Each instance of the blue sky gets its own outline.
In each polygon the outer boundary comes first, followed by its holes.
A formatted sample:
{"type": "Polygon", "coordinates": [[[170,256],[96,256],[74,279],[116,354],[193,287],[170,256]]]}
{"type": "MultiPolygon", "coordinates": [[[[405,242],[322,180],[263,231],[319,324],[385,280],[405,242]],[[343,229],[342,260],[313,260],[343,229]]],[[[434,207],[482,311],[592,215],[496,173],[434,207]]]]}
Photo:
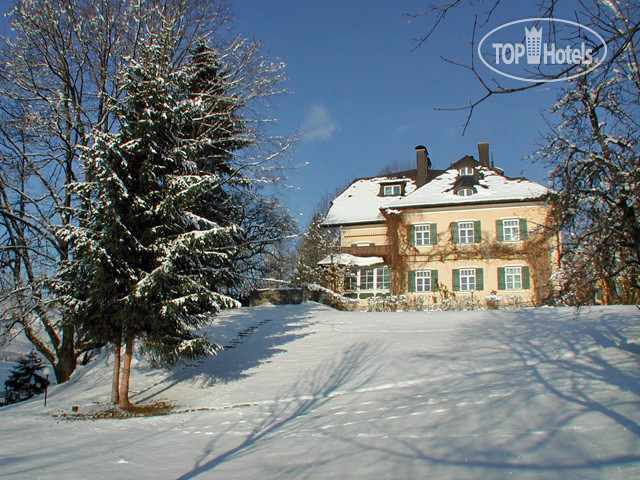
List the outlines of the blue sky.
{"type": "MultiPolygon", "coordinates": [[[[484,92],[471,73],[442,61],[441,55],[466,63],[469,59],[474,10],[463,8],[446,18],[446,22],[427,44],[414,50],[414,40],[429,28],[426,17],[409,23],[405,14],[422,12],[431,1],[336,1],[308,2],[281,0],[242,0],[234,3],[235,26],[238,31],[263,43],[266,54],[286,62],[290,95],[280,99],[274,112],[280,119],[279,127],[281,134],[300,127],[302,137],[295,150],[297,163],[310,163],[299,172],[291,176],[290,181],[297,189],[287,200],[304,225],[313,207],[322,196],[356,177],[373,175],[391,160],[413,160],[415,145],[426,145],[435,168],[443,168],[467,154],[477,156],[477,142],[489,142],[496,163],[510,176],[524,175],[546,185],[547,171],[541,166],[524,158],[536,150],[536,141],[546,127],[540,113],[554,104],[557,86],[493,98],[478,108],[466,133],[462,135],[466,112],[441,112],[434,108],[464,106],[484,92]]],[[[479,37],[505,22],[537,16],[536,2],[504,2],[487,25],[478,30],[479,37]]],[[[482,64],[479,71],[491,79],[491,71],[482,64]]],[[[507,86],[519,83],[499,77],[507,86]]]]}
{"type": "MultiPolygon", "coordinates": [[[[524,158],[536,150],[536,141],[546,128],[540,112],[553,105],[559,84],[523,93],[492,98],[477,109],[466,134],[462,135],[467,112],[442,112],[434,109],[463,106],[483,94],[483,90],[470,72],[442,61],[442,56],[465,63],[470,59],[470,41],[475,11],[466,6],[453,12],[427,44],[415,49],[414,40],[430,28],[430,20],[423,17],[409,23],[406,14],[422,12],[430,2],[414,0],[399,1],[365,0],[339,1],[237,0],[232,2],[235,20],[231,27],[240,34],[262,42],[265,55],[285,62],[290,94],[279,98],[270,114],[280,119],[274,131],[283,134],[299,131],[302,135],[293,152],[295,164],[309,164],[290,174],[289,183],[294,187],[284,199],[304,228],[315,204],[323,197],[357,177],[371,176],[390,161],[415,161],[414,146],[426,145],[435,168],[443,168],[467,154],[477,156],[477,142],[489,142],[495,163],[511,176],[523,175],[546,185],[547,171],[541,166],[524,158]]],[[[536,2],[511,2],[504,0],[488,24],[478,30],[477,38],[506,22],[538,16],[536,2]]],[[[479,71],[487,78],[496,78],[489,69],[480,64],[479,71]]],[[[500,78],[504,85],[518,86],[518,82],[500,78]]],[[[12,2],[0,0],[3,11],[12,2]]],[[[562,6],[576,4],[570,0],[562,6]]]]}

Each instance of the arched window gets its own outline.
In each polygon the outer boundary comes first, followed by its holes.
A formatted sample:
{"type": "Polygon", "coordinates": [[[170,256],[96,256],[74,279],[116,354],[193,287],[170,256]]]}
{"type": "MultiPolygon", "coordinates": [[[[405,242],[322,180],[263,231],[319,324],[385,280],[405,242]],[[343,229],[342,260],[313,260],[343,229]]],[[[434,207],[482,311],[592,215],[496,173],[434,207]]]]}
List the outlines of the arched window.
{"type": "Polygon", "coordinates": [[[459,196],[460,196],[464,197],[473,195],[475,193],[473,189],[469,188],[462,188],[455,193],[459,196]]]}

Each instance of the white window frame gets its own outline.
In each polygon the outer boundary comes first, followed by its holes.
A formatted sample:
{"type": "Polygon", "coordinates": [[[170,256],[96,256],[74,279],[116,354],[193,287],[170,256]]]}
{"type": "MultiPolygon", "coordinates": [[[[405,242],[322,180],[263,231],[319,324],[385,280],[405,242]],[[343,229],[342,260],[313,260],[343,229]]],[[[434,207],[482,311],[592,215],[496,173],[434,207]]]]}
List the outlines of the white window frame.
{"type": "Polygon", "coordinates": [[[365,269],[359,270],[359,275],[358,290],[375,290],[375,270],[377,269],[371,268],[367,268],[365,269]],[[372,285],[369,287],[363,285],[365,283],[372,285]]]}
{"type": "Polygon", "coordinates": [[[520,241],[520,218],[509,218],[507,219],[502,219],[503,231],[503,240],[506,242],[516,242],[520,241]]]}
{"type": "Polygon", "coordinates": [[[427,293],[431,292],[431,270],[419,270],[415,272],[415,291],[418,293],[427,293]]]}
{"type": "Polygon", "coordinates": [[[477,273],[476,268],[460,268],[459,272],[460,292],[471,292],[476,291],[477,281],[477,273]]]}
{"type": "Polygon", "coordinates": [[[475,241],[475,221],[457,221],[458,231],[458,243],[463,244],[473,244],[475,241]],[[466,232],[464,236],[462,235],[463,231],[466,232]]]}
{"type": "Polygon", "coordinates": [[[374,276],[375,280],[374,289],[377,291],[390,291],[390,284],[391,280],[390,275],[390,271],[388,267],[379,267],[374,270],[374,276]],[[387,283],[386,288],[383,283],[382,287],[381,285],[382,282],[387,283]],[[385,276],[388,280],[385,282],[385,276]]]}
{"type": "Polygon", "coordinates": [[[388,185],[383,185],[383,196],[400,196],[402,193],[402,185],[400,184],[390,184],[388,185]],[[395,194],[396,190],[397,188],[397,194],[396,192],[395,194]]]}
{"type": "Polygon", "coordinates": [[[355,279],[355,289],[351,289],[348,291],[355,292],[387,293],[390,291],[390,271],[388,266],[381,266],[383,267],[360,268],[353,272],[352,273],[355,279]],[[370,279],[371,284],[371,288],[363,288],[364,279],[370,279]],[[380,285],[384,280],[386,276],[388,279],[388,285],[387,289],[380,285]],[[366,272],[371,272],[371,275],[365,275],[366,272]],[[385,270],[388,272],[387,275],[383,275],[385,270]]]}
{"type": "Polygon", "coordinates": [[[460,188],[456,193],[457,196],[466,197],[471,196],[475,193],[473,189],[471,188],[460,188]]]}
{"type": "Polygon", "coordinates": [[[518,291],[523,289],[522,284],[522,266],[504,266],[505,286],[505,291],[518,291]]]}
{"type": "Polygon", "coordinates": [[[344,286],[346,291],[357,291],[359,282],[358,277],[358,272],[356,271],[349,271],[345,273],[344,286]],[[350,287],[352,286],[355,288],[347,288],[350,287]]]}
{"type": "Polygon", "coordinates": [[[431,224],[419,224],[414,226],[414,238],[415,242],[414,242],[416,246],[421,246],[430,245],[430,238],[431,224]]]}
{"type": "Polygon", "coordinates": [[[474,168],[472,167],[462,167],[459,171],[459,175],[462,176],[473,176],[474,174],[474,168]]]}

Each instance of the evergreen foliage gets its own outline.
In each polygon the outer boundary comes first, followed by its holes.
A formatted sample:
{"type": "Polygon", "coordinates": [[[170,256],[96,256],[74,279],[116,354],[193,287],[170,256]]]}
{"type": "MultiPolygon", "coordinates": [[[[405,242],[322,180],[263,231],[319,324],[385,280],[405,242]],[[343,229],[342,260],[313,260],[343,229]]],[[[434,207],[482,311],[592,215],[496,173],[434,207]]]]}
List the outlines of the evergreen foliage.
{"type": "Polygon", "coordinates": [[[66,230],[75,247],[74,261],[68,263],[61,275],[69,304],[73,306],[67,320],[95,341],[126,346],[123,373],[125,408],[129,408],[127,393],[133,340],[139,338],[143,351],[156,363],[165,365],[215,352],[219,347],[195,331],[222,309],[240,305],[230,296],[239,289],[267,246],[278,241],[292,229],[293,220],[275,200],[261,196],[250,166],[241,161],[238,152],[254,145],[257,139],[242,113],[245,105],[236,83],[239,74],[217,50],[199,42],[182,66],[174,66],[175,51],[169,25],[140,45],[138,58],[132,59],[122,74],[123,99],[111,106],[120,128],[115,132],[94,132],[94,143],[84,154],[88,181],[73,186],[83,206],[77,213],[81,223],[66,230]]]}
{"type": "Polygon", "coordinates": [[[297,249],[298,259],[297,258],[295,281],[300,284],[309,283],[314,283],[329,288],[333,286],[328,284],[326,277],[328,268],[319,266],[318,263],[328,255],[337,251],[336,236],[334,232],[322,226],[322,222],[325,216],[325,212],[320,209],[316,209],[312,216],[308,227],[304,232],[297,249]]]}
{"type": "Polygon", "coordinates": [[[5,403],[10,404],[20,402],[43,393],[50,383],[48,379],[40,374],[44,367],[36,352],[33,351],[20,359],[16,367],[11,373],[10,378],[5,383],[6,396],[5,403]]]}
{"type": "Polygon", "coordinates": [[[233,201],[234,193],[248,189],[250,184],[246,176],[231,165],[232,152],[244,146],[242,119],[235,114],[240,107],[225,88],[224,72],[220,70],[215,52],[200,44],[184,68],[172,70],[172,50],[159,37],[144,47],[140,59],[133,60],[123,77],[124,101],[114,109],[122,126],[117,133],[97,134],[94,146],[86,151],[87,171],[92,181],[79,184],[76,190],[87,206],[82,227],[73,229],[77,252],[69,272],[75,275],[75,288],[81,292],[77,321],[80,327],[98,340],[119,344],[122,338],[141,337],[156,360],[171,363],[181,358],[201,355],[215,347],[205,339],[197,336],[191,331],[222,308],[235,306],[236,302],[225,294],[237,284],[232,257],[243,248],[238,204],[233,201]]]}
{"type": "MultiPolygon", "coordinates": [[[[96,343],[74,329],[74,324],[60,319],[75,315],[62,293],[66,285],[58,285],[60,265],[74,261],[75,250],[68,231],[79,223],[75,183],[87,179],[83,157],[95,142],[96,132],[117,132],[120,120],[113,106],[123,99],[122,73],[132,59],[140,59],[140,46],[154,33],[166,29],[165,47],[174,51],[173,65],[182,65],[200,38],[214,39],[222,52],[217,62],[238,67],[228,73],[227,83],[232,82],[242,105],[279,93],[283,65],[270,63],[261,56],[259,44],[239,38],[229,39],[225,25],[229,20],[229,6],[226,0],[24,0],[15,3],[7,17],[8,29],[0,37],[0,104],[0,285],[0,344],[21,332],[52,366],[58,384],[68,380],[82,355],[97,347],[96,343]]],[[[252,118],[253,126],[259,125],[264,118],[257,115],[252,118]]],[[[276,147],[285,149],[289,139],[283,139],[276,147]]],[[[229,146],[220,141],[217,148],[228,151],[229,146]]],[[[199,62],[194,60],[191,66],[197,71],[199,62]]],[[[275,147],[268,152],[278,156],[275,147]]]]}

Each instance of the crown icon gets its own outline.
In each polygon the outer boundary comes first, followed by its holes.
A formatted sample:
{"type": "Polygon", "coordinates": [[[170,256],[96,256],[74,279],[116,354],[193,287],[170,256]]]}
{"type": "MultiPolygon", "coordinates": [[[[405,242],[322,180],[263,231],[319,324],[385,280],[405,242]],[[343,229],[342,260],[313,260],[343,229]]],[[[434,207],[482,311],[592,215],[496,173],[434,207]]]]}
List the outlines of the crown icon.
{"type": "Polygon", "coordinates": [[[541,51],[542,31],[542,26],[538,30],[534,25],[530,30],[525,27],[525,36],[527,59],[527,64],[540,64],[541,51]]]}

